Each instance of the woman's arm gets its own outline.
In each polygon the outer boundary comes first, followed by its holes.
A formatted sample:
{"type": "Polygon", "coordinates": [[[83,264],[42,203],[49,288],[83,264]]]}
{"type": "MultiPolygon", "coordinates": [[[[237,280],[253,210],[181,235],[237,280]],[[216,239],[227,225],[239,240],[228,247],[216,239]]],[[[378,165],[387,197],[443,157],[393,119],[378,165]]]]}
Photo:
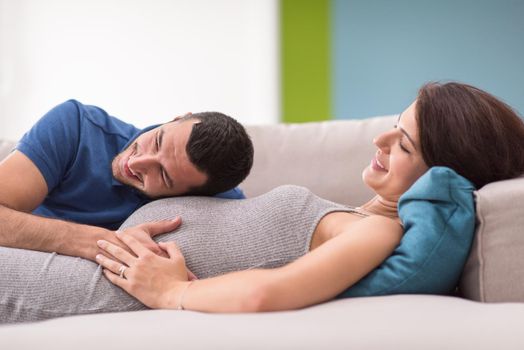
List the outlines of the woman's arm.
{"type": "Polygon", "coordinates": [[[171,257],[163,258],[155,255],[139,244],[131,237],[121,233],[120,238],[136,253],[135,257],[114,245],[100,242],[101,247],[130,266],[125,273],[126,279],[120,278],[117,274],[121,264],[102,257],[98,260],[106,269],[106,276],[113,282],[147,305],[154,308],[176,308],[180,306],[182,295],[184,309],[209,312],[248,312],[296,309],[326,301],[334,297],[359,280],[376,267],[391,254],[400,241],[402,230],[399,224],[387,218],[379,216],[371,216],[357,222],[351,226],[351,230],[342,233],[288,265],[274,269],[260,269],[235,272],[212,278],[194,281],[189,285],[184,259],[173,242],[161,244],[171,257]]]}

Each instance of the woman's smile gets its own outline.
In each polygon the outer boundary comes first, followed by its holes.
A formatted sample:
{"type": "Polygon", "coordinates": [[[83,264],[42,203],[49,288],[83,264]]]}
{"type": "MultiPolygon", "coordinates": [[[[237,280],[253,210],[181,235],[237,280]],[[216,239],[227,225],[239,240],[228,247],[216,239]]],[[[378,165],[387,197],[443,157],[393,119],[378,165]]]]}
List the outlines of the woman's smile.
{"type": "Polygon", "coordinates": [[[383,165],[378,159],[377,157],[374,157],[371,162],[371,167],[373,170],[387,172],[387,170],[383,165]]]}

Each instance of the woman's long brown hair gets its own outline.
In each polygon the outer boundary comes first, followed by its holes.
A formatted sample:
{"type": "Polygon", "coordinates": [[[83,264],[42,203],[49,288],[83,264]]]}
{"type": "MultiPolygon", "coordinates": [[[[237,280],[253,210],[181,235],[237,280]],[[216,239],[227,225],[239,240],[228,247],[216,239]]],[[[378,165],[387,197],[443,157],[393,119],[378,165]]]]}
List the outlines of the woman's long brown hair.
{"type": "Polygon", "coordinates": [[[419,129],[422,156],[428,166],[446,166],[451,168],[474,183],[476,187],[480,188],[488,183],[518,176],[524,173],[524,122],[511,107],[488,93],[472,86],[454,82],[442,84],[438,83],[428,83],[420,89],[416,104],[416,112],[419,129]]]}

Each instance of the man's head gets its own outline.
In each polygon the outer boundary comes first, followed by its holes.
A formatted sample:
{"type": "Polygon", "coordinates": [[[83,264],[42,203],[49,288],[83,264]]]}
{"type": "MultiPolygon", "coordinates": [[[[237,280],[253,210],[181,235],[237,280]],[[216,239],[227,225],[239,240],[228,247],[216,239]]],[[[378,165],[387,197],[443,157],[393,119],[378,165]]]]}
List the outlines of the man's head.
{"type": "Polygon", "coordinates": [[[149,197],[156,198],[186,194],[203,195],[213,195],[235,187],[249,174],[253,160],[253,145],[243,126],[229,116],[215,112],[204,112],[176,118],[172,121],[142,134],[125,150],[115,157],[112,163],[113,176],[119,181],[137,189],[149,197]]]}

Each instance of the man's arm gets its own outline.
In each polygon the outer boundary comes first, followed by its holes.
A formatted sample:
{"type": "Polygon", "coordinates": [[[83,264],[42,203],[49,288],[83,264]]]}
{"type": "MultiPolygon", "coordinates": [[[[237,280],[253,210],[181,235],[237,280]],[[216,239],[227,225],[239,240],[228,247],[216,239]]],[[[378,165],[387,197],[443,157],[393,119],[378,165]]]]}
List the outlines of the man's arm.
{"type": "Polygon", "coordinates": [[[98,251],[96,244],[96,240],[104,237],[112,241],[116,241],[112,238],[112,232],[103,228],[92,226],[76,224],[60,220],[41,217],[14,210],[0,204],[0,246],[19,248],[50,252],[55,252],[66,255],[77,256],[88,259],[93,260],[98,251]]]}
{"type": "Polygon", "coordinates": [[[32,161],[19,151],[16,150],[0,163],[0,246],[52,252],[86,258],[93,260],[97,253],[96,240],[104,237],[116,242],[112,235],[112,231],[97,227],[72,223],[60,220],[44,218],[29,214],[33,210],[42,203],[48,191],[46,183],[42,174],[32,161]]]}
{"type": "MultiPolygon", "coordinates": [[[[29,213],[42,203],[48,192],[47,185],[43,176],[33,162],[22,153],[16,150],[0,163],[0,246],[52,252],[95,260],[96,254],[100,252],[96,244],[97,240],[103,239],[121,245],[120,241],[115,237],[114,232],[100,227],[79,224],[36,216],[29,213]]],[[[169,222],[159,222],[140,225],[146,230],[138,230],[134,236],[154,252],[161,255],[166,255],[151,238],[155,235],[174,230],[180,224],[180,220],[169,222]]]]}

